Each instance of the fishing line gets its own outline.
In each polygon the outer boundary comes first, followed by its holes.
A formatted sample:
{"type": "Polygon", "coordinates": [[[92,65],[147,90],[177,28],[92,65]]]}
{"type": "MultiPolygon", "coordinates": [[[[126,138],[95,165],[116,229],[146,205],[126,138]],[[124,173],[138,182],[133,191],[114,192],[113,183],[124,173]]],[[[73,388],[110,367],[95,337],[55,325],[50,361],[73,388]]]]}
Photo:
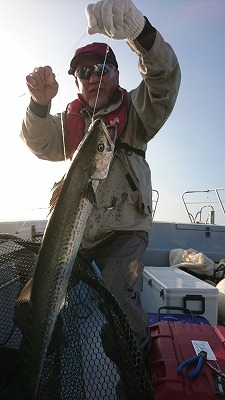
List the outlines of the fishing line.
{"type": "MultiPolygon", "coordinates": [[[[73,46],[66,54],[59,63],[57,67],[56,68],[56,72],[58,69],[57,76],[58,83],[60,82],[61,78],[61,72],[66,63],[70,57],[72,52],[73,52],[74,48],[76,48],[83,39],[87,33],[86,34],[86,30],[81,37],[79,39],[73,46]]],[[[64,122],[63,118],[64,112],[60,111],[60,121],[62,138],[63,148],[63,154],[64,162],[66,162],[67,161],[66,152],[65,133],[64,122]]],[[[62,108],[61,85],[59,84],[58,89],[59,103],[61,110],[62,110],[62,108]]],[[[16,234],[19,234],[21,230],[28,220],[26,219],[23,223],[21,227],[17,229],[16,234]]],[[[29,92],[27,89],[26,91],[20,94],[18,98],[23,98],[24,96],[28,94],[29,96],[29,92]]]]}
{"type": "MultiPolygon", "coordinates": [[[[56,74],[58,77],[63,68],[70,57],[73,51],[78,45],[80,43],[87,33],[85,31],[84,33],[80,38],[66,54],[59,63],[55,70],[57,71],[58,70],[58,72],[56,72],[56,74]]],[[[29,91],[25,91],[18,96],[21,97],[22,97],[29,93],[29,91]]]]}
{"type": "MultiPolygon", "coordinates": [[[[73,49],[76,48],[83,39],[87,33],[86,34],[86,30],[84,33],[74,45],[66,54],[60,62],[56,69],[56,70],[58,70],[57,76],[57,80],[59,84],[60,78],[60,74],[63,68],[68,60],[73,49]]],[[[103,64],[103,68],[101,74],[95,101],[92,117],[92,122],[93,122],[95,114],[99,96],[100,90],[101,85],[104,72],[104,68],[106,64],[107,55],[109,51],[109,46],[107,45],[104,59],[103,64]]],[[[63,157],[65,162],[67,160],[66,153],[66,149],[65,132],[63,114],[65,113],[62,111],[60,111],[60,119],[62,136],[63,148],[63,157]]],[[[62,99],[61,94],[60,83],[58,89],[59,102],[60,106],[62,103],[62,99]]],[[[29,92],[24,93],[19,96],[22,97],[29,92]]]]}
{"type": "MultiPolygon", "coordinates": [[[[60,111],[60,116],[61,130],[62,136],[63,148],[63,152],[64,162],[65,162],[67,158],[66,157],[66,150],[65,137],[65,133],[63,117],[64,112],[63,111],[60,111]]],[[[58,93],[60,108],[62,110],[62,101],[61,96],[60,83],[58,86],[58,93]]],[[[59,75],[57,75],[57,80],[59,84],[60,78],[59,80],[59,75]]]]}
{"type": "MultiPolygon", "coordinates": [[[[63,116],[64,112],[62,110],[60,113],[61,128],[63,145],[63,149],[64,163],[67,159],[66,154],[66,149],[65,132],[63,116]]],[[[78,45],[86,35],[86,32],[84,32],[84,33],[80,38],[74,45],[72,49],[65,55],[64,60],[65,60],[61,67],[61,71],[67,62],[72,52],[78,45]]],[[[62,104],[61,97],[61,92],[60,87],[61,85],[59,84],[58,88],[59,102],[60,106],[62,104]]],[[[60,72],[60,68],[57,76],[58,84],[60,80],[60,78],[59,80],[60,72]]],[[[60,107],[61,109],[63,108],[61,107],[60,107]]]]}
{"type": "MultiPolygon", "coordinates": [[[[98,101],[100,89],[103,77],[104,72],[104,68],[106,64],[106,61],[109,50],[109,46],[107,44],[103,64],[103,66],[97,91],[94,107],[91,121],[93,122],[98,101]]],[[[66,161],[66,151],[65,132],[63,118],[63,112],[60,113],[61,122],[61,126],[63,143],[63,147],[64,161],[66,161]]],[[[86,32],[85,32],[78,42],[73,46],[73,48],[79,44],[86,34],[86,32]]],[[[58,92],[60,99],[60,90],[59,88],[58,92]]],[[[60,89],[60,84],[59,87],[60,89]]],[[[59,82],[59,79],[58,80],[59,82]]]]}
{"type": "Polygon", "coordinates": [[[106,49],[106,51],[103,63],[103,66],[101,74],[99,83],[97,93],[95,102],[92,116],[92,123],[94,120],[94,118],[97,105],[100,89],[101,84],[104,72],[104,70],[106,62],[107,55],[109,51],[109,47],[107,44],[106,49]]]}
{"type": "Polygon", "coordinates": [[[66,54],[63,58],[62,61],[60,61],[59,65],[56,67],[56,71],[57,69],[59,70],[58,75],[60,72],[63,68],[67,62],[68,60],[71,56],[71,54],[74,50],[79,44],[85,36],[87,34],[85,31],[84,33],[80,38],[66,54]],[[63,62],[63,60],[64,60],[66,61],[63,62]]]}

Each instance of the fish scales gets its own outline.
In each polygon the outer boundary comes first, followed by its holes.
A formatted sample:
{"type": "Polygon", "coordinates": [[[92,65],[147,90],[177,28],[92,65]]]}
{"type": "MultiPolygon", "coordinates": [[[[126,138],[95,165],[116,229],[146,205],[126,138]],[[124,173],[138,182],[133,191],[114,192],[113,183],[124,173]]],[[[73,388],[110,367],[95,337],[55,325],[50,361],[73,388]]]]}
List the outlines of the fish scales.
{"type": "Polygon", "coordinates": [[[106,179],[114,152],[115,131],[113,126],[109,131],[100,118],[93,122],[75,154],[68,172],[56,205],[47,225],[38,257],[33,277],[32,287],[28,309],[25,338],[24,363],[24,391],[25,399],[36,400],[38,388],[46,354],[51,338],[59,311],[65,295],[71,271],[79,249],[85,227],[93,205],[94,195],[100,180],[106,179]]]}

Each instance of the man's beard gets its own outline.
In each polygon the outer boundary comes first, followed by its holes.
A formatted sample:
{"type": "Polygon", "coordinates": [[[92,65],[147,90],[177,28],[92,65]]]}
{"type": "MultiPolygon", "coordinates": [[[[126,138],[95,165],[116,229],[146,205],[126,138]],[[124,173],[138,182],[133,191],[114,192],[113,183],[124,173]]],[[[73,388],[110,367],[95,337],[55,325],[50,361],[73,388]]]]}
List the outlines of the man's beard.
{"type": "Polygon", "coordinates": [[[106,99],[104,95],[104,97],[98,96],[100,97],[95,97],[94,99],[94,97],[90,99],[89,100],[88,104],[91,109],[94,110],[94,109],[97,110],[101,109],[104,106],[108,103],[108,99],[106,99]]]}

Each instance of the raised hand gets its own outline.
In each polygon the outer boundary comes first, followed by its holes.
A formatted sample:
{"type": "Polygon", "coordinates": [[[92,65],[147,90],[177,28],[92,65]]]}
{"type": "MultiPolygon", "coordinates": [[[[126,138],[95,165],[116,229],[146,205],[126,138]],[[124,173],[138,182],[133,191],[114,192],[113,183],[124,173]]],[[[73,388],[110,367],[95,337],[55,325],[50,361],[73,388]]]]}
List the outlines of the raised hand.
{"type": "Polygon", "coordinates": [[[26,82],[27,86],[32,98],[36,103],[41,105],[45,105],[49,104],[53,97],[55,97],[58,91],[58,84],[55,78],[55,75],[52,70],[51,66],[47,66],[43,67],[39,67],[35,68],[33,72],[26,76],[26,82]]]}
{"type": "Polygon", "coordinates": [[[86,14],[88,22],[88,26],[87,30],[89,34],[99,33],[114,39],[129,39],[133,40],[141,33],[144,27],[145,23],[145,19],[141,12],[138,10],[131,0],[100,0],[94,4],[90,4],[86,6],[86,14]]]}

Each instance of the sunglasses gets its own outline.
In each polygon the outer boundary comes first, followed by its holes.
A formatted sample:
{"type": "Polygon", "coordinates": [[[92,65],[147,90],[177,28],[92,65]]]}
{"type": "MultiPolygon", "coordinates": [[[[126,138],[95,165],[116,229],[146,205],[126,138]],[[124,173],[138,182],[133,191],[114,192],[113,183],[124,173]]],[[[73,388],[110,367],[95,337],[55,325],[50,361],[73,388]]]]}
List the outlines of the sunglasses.
{"type": "Polygon", "coordinates": [[[100,64],[96,64],[90,67],[87,67],[81,66],[76,69],[74,76],[77,78],[81,79],[86,80],[90,79],[91,75],[93,74],[97,76],[97,77],[101,77],[101,76],[106,74],[109,73],[112,68],[114,69],[116,68],[112,65],[102,64],[98,63],[100,64]]]}

